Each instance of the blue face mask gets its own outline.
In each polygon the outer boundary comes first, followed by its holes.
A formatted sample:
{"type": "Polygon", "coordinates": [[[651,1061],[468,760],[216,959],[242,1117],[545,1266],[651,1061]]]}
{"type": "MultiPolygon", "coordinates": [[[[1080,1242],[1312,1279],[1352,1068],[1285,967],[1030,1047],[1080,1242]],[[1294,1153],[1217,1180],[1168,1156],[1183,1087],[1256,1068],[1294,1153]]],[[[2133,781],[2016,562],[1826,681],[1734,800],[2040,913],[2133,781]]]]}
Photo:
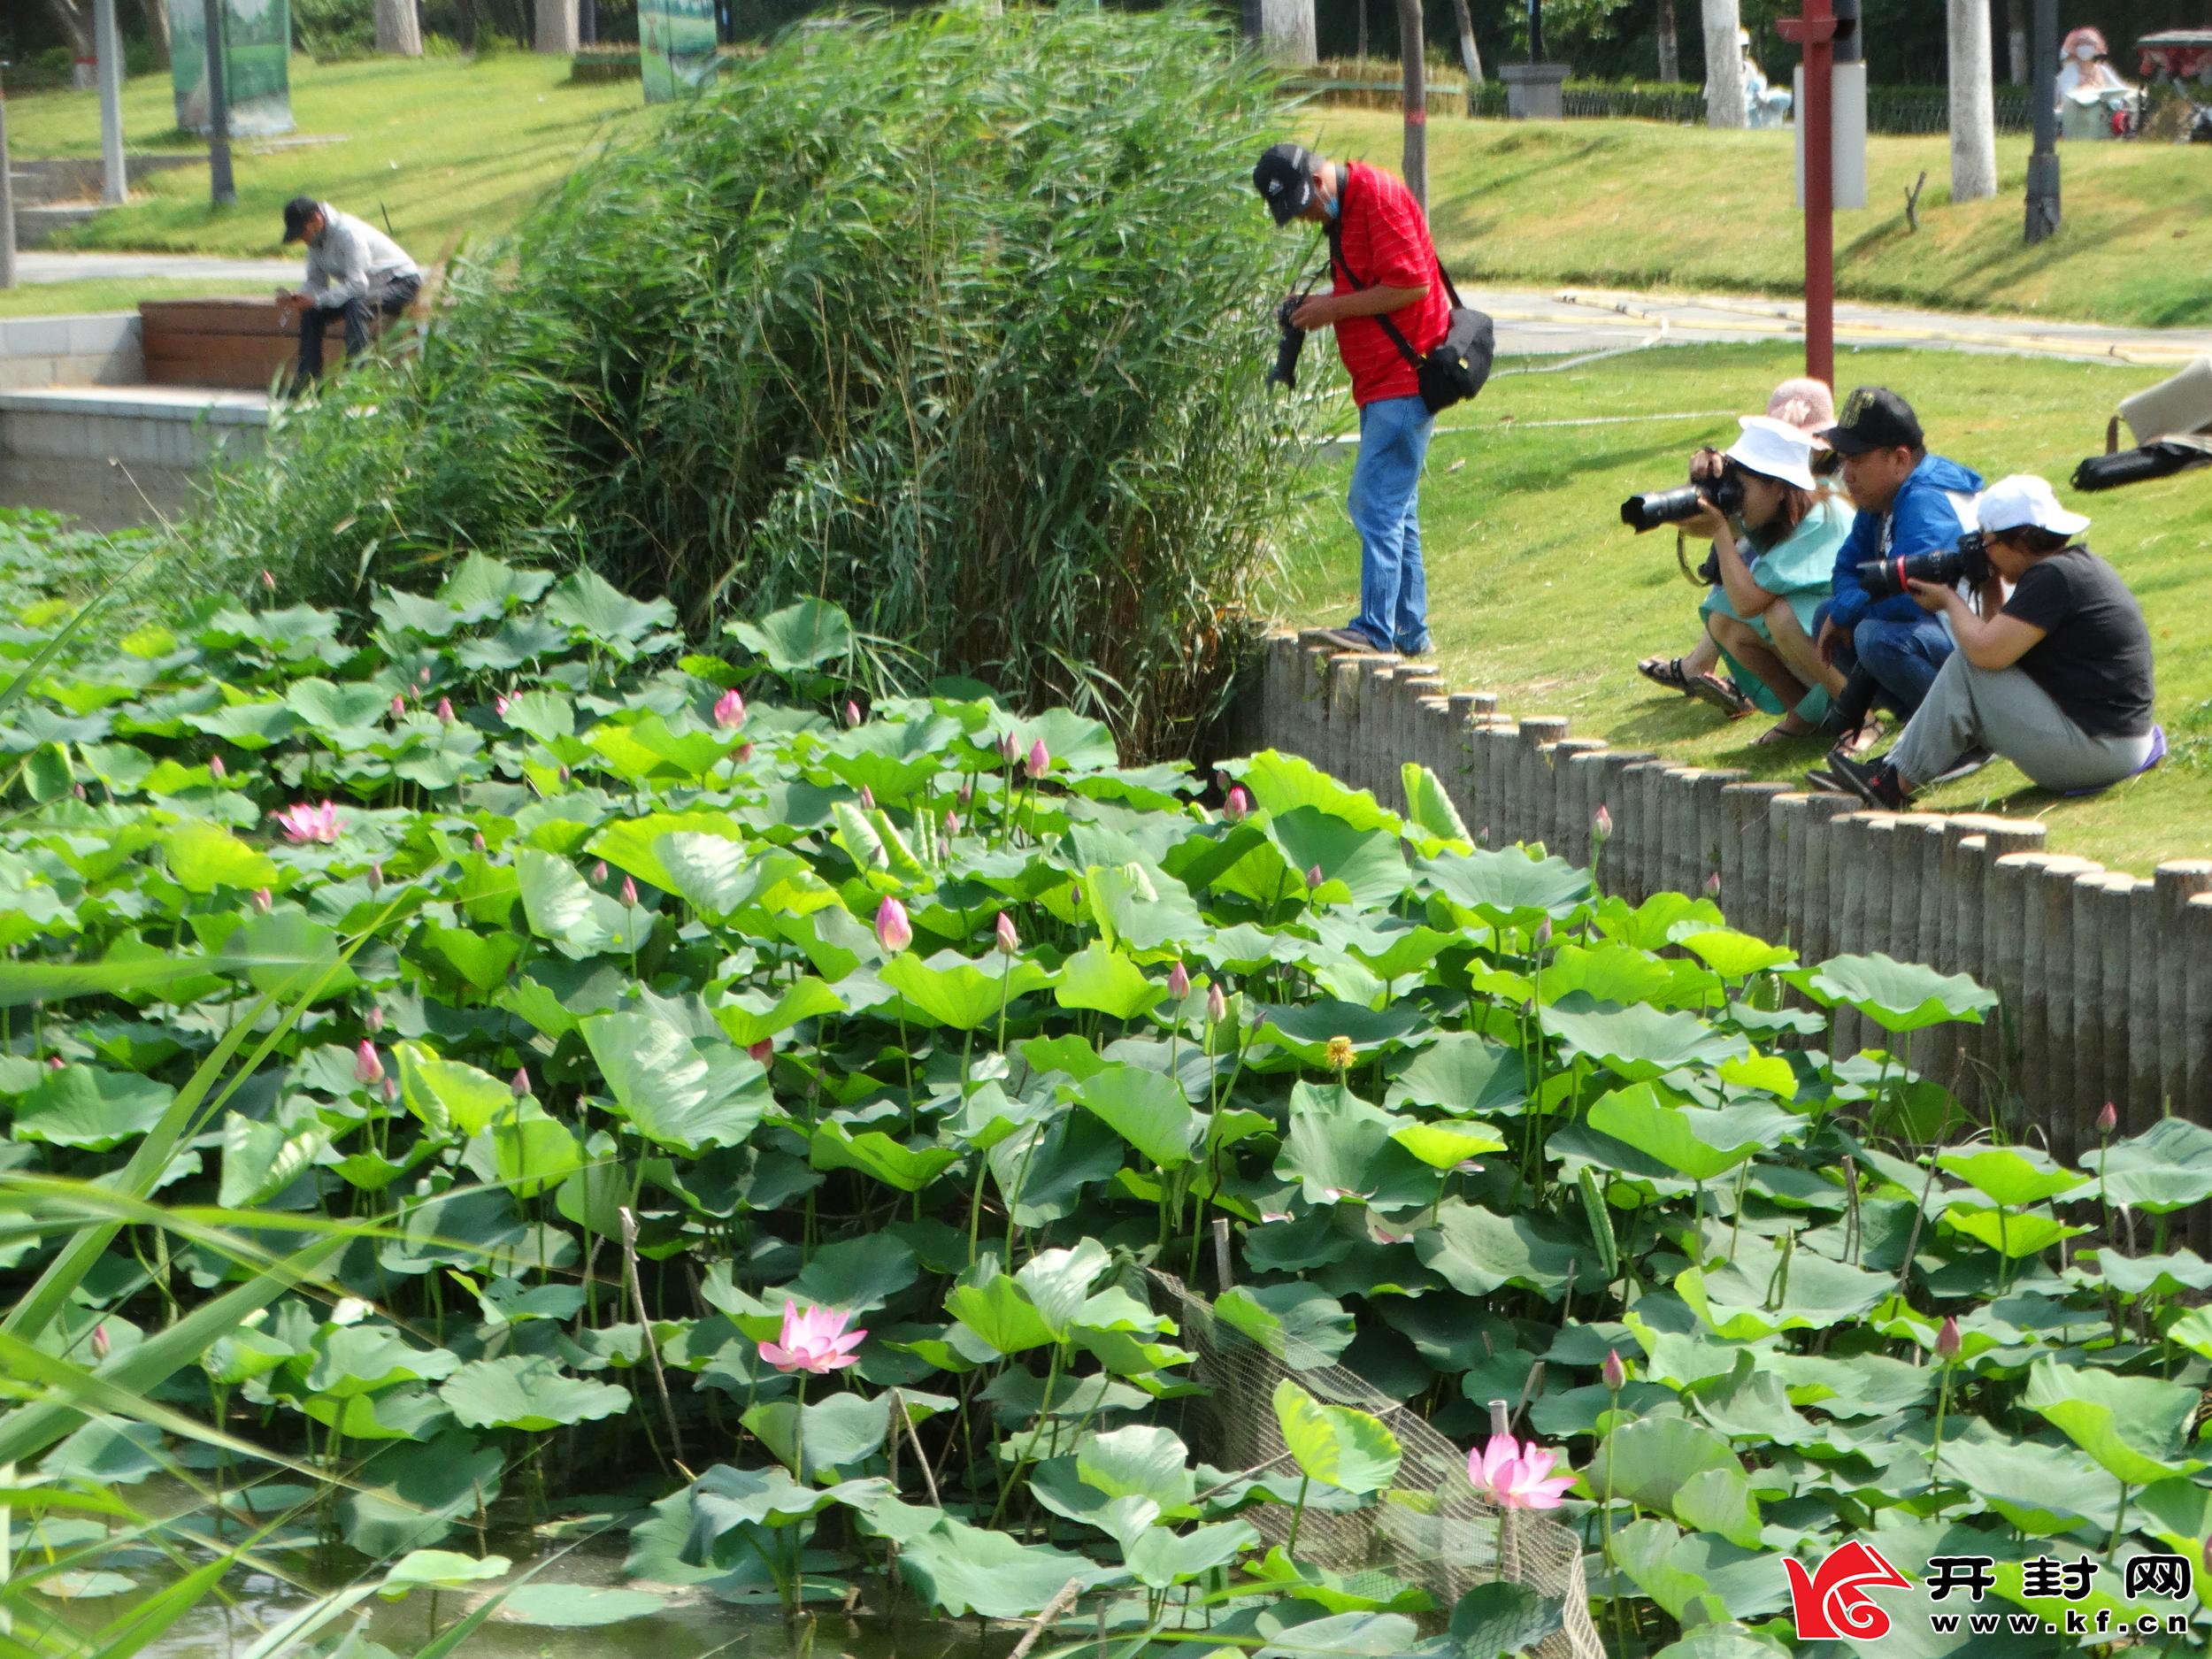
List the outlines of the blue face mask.
{"type": "Polygon", "coordinates": [[[1332,220],[1340,218],[1340,203],[1338,197],[1333,195],[1323,199],[1323,206],[1325,216],[1332,220]]]}

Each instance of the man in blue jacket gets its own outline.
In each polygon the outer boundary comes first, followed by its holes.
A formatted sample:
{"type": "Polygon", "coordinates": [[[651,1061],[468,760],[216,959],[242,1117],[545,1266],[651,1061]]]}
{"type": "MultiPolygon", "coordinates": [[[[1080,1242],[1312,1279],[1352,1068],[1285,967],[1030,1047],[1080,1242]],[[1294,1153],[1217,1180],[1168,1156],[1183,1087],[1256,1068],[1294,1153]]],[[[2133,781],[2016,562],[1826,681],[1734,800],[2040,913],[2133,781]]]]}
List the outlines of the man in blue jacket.
{"type": "Polygon", "coordinates": [[[1978,473],[1926,451],[1923,430],[1909,403],[1888,388],[1875,387],[1853,390],[1836,424],[1819,434],[1842,458],[1843,481],[1857,511],[1853,529],[1836,557],[1832,596],[1823,611],[1816,641],[1824,657],[1852,680],[1837,704],[1847,750],[1851,749],[1878,695],[1907,720],[1916,710],[1955,645],[1945,620],[1924,611],[1908,593],[1874,601],[1858,580],[1860,564],[1952,549],[1975,521],[1975,499],[1984,482],[1978,473]]]}

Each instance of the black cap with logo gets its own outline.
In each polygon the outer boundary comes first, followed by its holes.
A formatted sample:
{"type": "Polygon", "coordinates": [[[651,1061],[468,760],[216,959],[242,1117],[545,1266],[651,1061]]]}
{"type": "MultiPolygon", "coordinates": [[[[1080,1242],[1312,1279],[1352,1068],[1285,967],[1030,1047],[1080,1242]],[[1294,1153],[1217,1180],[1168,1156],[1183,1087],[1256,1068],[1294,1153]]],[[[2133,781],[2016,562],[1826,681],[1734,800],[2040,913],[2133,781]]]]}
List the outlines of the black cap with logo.
{"type": "Polygon", "coordinates": [[[1314,174],[1320,159],[1302,145],[1286,142],[1271,146],[1259,158],[1253,173],[1255,187],[1267,202],[1275,223],[1280,227],[1302,213],[1314,197],[1314,174]]]}
{"type": "Polygon", "coordinates": [[[282,209],[284,227],[283,242],[288,244],[302,239],[305,234],[305,225],[310,219],[321,211],[321,204],[314,198],[301,196],[290,199],[282,209]]]}
{"type": "Polygon", "coordinates": [[[1924,432],[1910,405],[1894,392],[1882,387],[1863,387],[1854,389],[1846,400],[1836,423],[1816,434],[1840,455],[1854,456],[1891,448],[1921,449],[1924,444],[1924,432]]]}

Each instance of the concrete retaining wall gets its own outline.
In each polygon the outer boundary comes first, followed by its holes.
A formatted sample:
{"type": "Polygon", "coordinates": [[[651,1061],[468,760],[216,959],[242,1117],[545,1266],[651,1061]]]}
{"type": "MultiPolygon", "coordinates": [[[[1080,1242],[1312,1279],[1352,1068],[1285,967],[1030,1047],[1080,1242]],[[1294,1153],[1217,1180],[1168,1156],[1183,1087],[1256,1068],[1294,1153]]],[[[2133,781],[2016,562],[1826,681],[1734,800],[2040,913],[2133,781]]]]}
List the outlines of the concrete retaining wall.
{"type": "Polygon", "coordinates": [[[129,384],[143,380],[144,365],[138,317],[135,311],[36,317],[0,319],[0,390],[62,386],[129,384]]]}
{"type": "Polygon", "coordinates": [[[178,513],[190,501],[192,480],[219,453],[250,456],[263,448],[268,416],[265,396],[163,387],[81,386],[0,391],[0,505],[40,507],[72,513],[104,530],[146,523],[178,513]]]}
{"type": "MultiPolygon", "coordinates": [[[[2212,1117],[2212,861],[2170,862],[2144,880],[2044,850],[2041,824],[1993,817],[1876,813],[1843,796],[1814,795],[1571,737],[1566,719],[1503,712],[1491,694],[1451,690],[1425,664],[1345,652],[1308,637],[1282,632],[1267,637],[1261,695],[1246,702],[1244,745],[1294,752],[1402,810],[1402,762],[1418,761],[1442,780],[1469,828],[1493,846],[1534,841],[1580,865],[1591,862],[1593,817],[1604,805],[1614,826],[1598,866],[1603,888],[1640,900],[1662,889],[1699,893],[1717,877],[1717,898],[1733,926],[1795,948],[1808,963],[1839,954],[1880,954],[1974,977],[2000,995],[2001,1018],[1920,1033],[1909,1043],[1913,1066],[1970,1101],[2018,1102],[2016,1133],[2069,1159],[2098,1144],[2093,1121],[2107,1100],[2118,1105],[2124,1133],[2136,1133],[2166,1114],[2212,1117]]],[[[1840,1053],[1886,1041],[1847,1013],[1836,1034],[1840,1053]]]]}

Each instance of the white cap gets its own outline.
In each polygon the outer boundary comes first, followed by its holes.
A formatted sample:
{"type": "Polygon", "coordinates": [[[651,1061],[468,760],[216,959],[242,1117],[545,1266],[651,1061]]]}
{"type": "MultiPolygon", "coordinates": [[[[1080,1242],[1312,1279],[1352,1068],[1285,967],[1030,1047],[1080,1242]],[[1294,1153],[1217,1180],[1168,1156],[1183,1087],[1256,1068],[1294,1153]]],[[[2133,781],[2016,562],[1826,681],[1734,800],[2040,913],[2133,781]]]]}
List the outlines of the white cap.
{"type": "Polygon", "coordinates": [[[2088,517],[2062,509],[2049,483],[2037,475],[2016,474],[2002,479],[1982,493],[1978,503],[1978,521],[1983,532],[1993,534],[2032,526],[2064,536],[2077,535],[2093,522],[2088,517]]]}
{"type": "Polygon", "coordinates": [[[1725,455],[1746,469],[1811,492],[1817,487],[1809,465],[1814,442],[1809,434],[1780,419],[1765,416],[1740,417],[1742,434],[1725,455]]]}

